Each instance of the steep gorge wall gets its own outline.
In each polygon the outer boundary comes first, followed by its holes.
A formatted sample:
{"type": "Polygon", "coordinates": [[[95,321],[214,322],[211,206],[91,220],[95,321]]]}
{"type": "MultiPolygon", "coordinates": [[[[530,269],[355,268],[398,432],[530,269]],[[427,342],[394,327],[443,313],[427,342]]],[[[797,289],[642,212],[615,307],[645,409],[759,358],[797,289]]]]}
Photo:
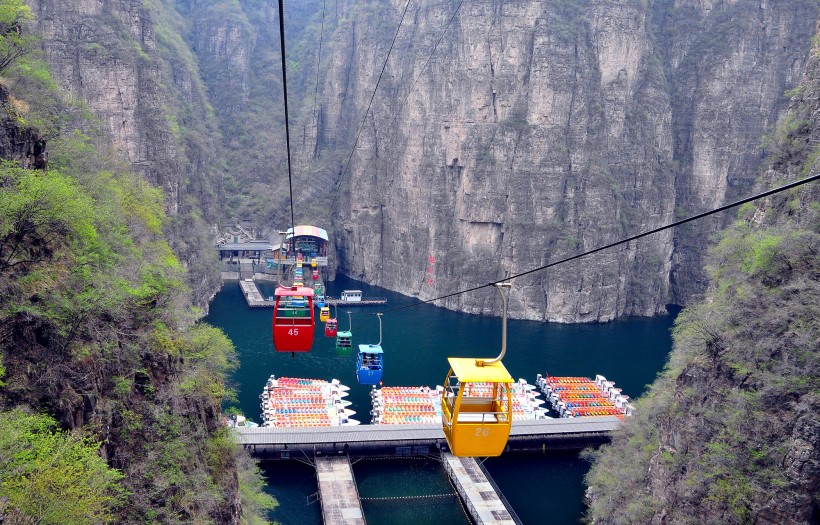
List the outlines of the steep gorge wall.
{"type": "MultiPolygon", "coordinates": [[[[202,1],[196,0],[175,0],[176,9],[192,23],[184,37],[197,57],[201,74],[221,132],[223,153],[228,168],[225,180],[228,208],[231,217],[241,221],[249,221],[272,240],[278,240],[277,231],[289,225],[290,217],[280,50],[278,6],[276,0],[250,0],[237,3],[229,0],[202,1]]],[[[328,206],[317,201],[309,186],[317,171],[309,155],[314,144],[314,100],[317,96],[316,79],[320,40],[325,48],[321,55],[327,69],[329,36],[339,17],[334,5],[320,0],[301,0],[297,2],[285,2],[286,40],[292,163],[297,222],[326,226],[329,218],[328,206]],[[326,8],[324,21],[322,17],[323,3],[326,8]]],[[[320,186],[320,200],[327,197],[328,191],[320,186]]]]}
{"type": "MultiPolygon", "coordinates": [[[[803,71],[818,10],[814,2],[728,1],[523,1],[480,0],[464,4],[425,70],[425,61],[458,2],[412,3],[359,140],[349,171],[339,180],[334,233],[342,273],[425,299],[499,279],[710,208],[748,192],[758,171],[761,138],[785,106],[784,90],[794,87],[803,71]]],[[[515,281],[511,304],[511,316],[564,322],[608,320],[621,315],[662,313],[667,303],[685,304],[705,287],[700,261],[707,238],[726,222],[716,218],[515,281]]],[[[327,74],[316,151],[351,148],[405,2],[393,1],[354,6],[342,1],[344,16],[335,35],[332,68],[327,74]]],[[[491,291],[446,299],[445,306],[477,313],[493,312],[496,301],[491,291]]]]}
{"type": "MultiPolygon", "coordinates": [[[[640,523],[657,524],[697,523],[820,524],[820,397],[817,392],[820,375],[820,329],[817,312],[820,296],[820,185],[815,181],[742,207],[736,214],[739,220],[724,232],[706,258],[710,281],[707,298],[688,307],[676,321],[673,351],[666,369],[637,404],[637,413],[613,437],[613,443],[593,455],[596,459],[588,476],[589,522],[599,524],[640,523]]],[[[820,162],[820,47],[815,43],[803,83],[794,93],[790,111],[773,136],[766,169],[754,189],[761,190],[817,173],[820,162]]]]}
{"type": "Polygon", "coordinates": [[[203,305],[218,286],[218,277],[209,229],[219,221],[222,210],[219,201],[222,164],[218,149],[219,133],[192,54],[179,36],[187,22],[160,0],[28,0],[35,18],[33,31],[41,36],[44,55],[56,80],[65,93],[85,103],[93,112],[115,148],[132,168],[165,192],[165,208],[171,217],[169,236],[176,253],[189,270],[194,303],[203,305]]]}
{"type": "MultiPolygon", "coordinates": [[[[804,66],[817,8],[816,2],[690,0],[557,2],[480,0],[464,4],[430,60],[431,49],[459,2],[412,2],[350,164],[344,169],[405,2],[382,0],[333,2],[320,25],[321,2],[313,0],[286,6],[296,221],[326,226],[334,240],[340,272],[425,299],[495,280],[703,210],[749,192],[762,153],[759,144],[787,102],[782,92],[794,86],[804,66]],[[317,107],[312,108],[319,32],[324,40],[317,107]]],[[[49,61],[60,84],[95,110],[130,164],[166,191],[175,249],[192,272],[195,300],[202,302],[214,288],[209,227],[228,217],[253,220],[269,236],[289,222],[276,6],[274,1],[126,0],[30,0],[49,61]]],[[[685,304],[705,288],[701,259],[706,239],[726,223],[717,217],[515,281],[511,309],[512,316],[565,322],[607,320],[623,315],[659,313],[669,303],[685,304]]],[[[497,298],[486,291],[447,299],[446,306],[476,313],[494,312],[497,298]]]]}

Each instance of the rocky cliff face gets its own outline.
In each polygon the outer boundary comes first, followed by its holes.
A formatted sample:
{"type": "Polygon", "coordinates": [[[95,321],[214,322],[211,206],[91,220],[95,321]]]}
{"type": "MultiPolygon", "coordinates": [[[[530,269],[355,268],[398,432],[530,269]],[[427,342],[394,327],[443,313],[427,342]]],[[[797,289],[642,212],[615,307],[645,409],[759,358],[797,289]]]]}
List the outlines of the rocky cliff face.
{"type": "Polygon", "coordinates": [[[47,165],[47,140],[31,129],[21,129],[15,117],[16,112],[7,86],[0,84],[0,158],[13,160],[20,163],[21,167],[29,169],[44,169],[47,165]]]}
{"type": "MultiPolygon", "coordinates": [[[[776,121],[804,66],[818,8],[813,1],[691,0],[558,2],[482,0],[463,5],[432,56],[431,51],[459,2],[412,2],[361,135],[358,130],[405,2],[340,0],[327,8],[322,29],[320,1],[291,3],[286,11],[296,222],[326,226],[335,240],[339,269],[346,274],[425,299],[496,280],[701,211],[748,192],[756,173],[762,136],[776,121]],[[324,42],[319,73],[318,105],[313,105],[320,34],[324,42]],[[349,154],[357,135],[360,141],[346,170],[349,154]]],[[[166,190],[168,209],[175,218],[175,249],[194,272],[195,294],[201,301],[212,288],[206,224],[216,223],[223,208],[240,219],[255,219],[263,231],[272,233],[289,223],[276,5],[274,1],[124,0],[31,0],[48,59],[60,83],[95,110],[133,166],[166,190]]],[[[515,281],[511,307],[512,316],[565,322],[607,320],[621,315],[662,313],[667,303],[685,304],[704,290],[703,241],[727,222],[718,217],[515,281]]],[[[477,313],[495,312],[497,300],[488,290],[447,299],[445,306],[477,313]]]]}
{"type": "MultiPolygon", "coordinates": [[[[175,0],[176,9],[193,22],[184,37],[196,55],[223,139],[222,150],[227,166],[228,209],[231,217],[254,222],[270,239],[278,241],[277,231],[290,225],[290,214],[280,50],[278,6],[276,0],[252,0],[238,3],[224,0],[205,2],[193,0],[175,0]]],[[[315,171],[308,154],[313,145],[309,131],[315,128],[313,114],[320,39],[325,41],[322,55],[327,63],[327,40],[337,18],[333,7],[327,6],[324,25],[322,21],[323,2],[319,0],[285,2],[286,40],[294,195],[297,207],[295,214],[297,223],[326,225],[329,214],[326,206],[314,206],[314,199],[305,190],[305,182],[311,180],[315,171]]],[[[328,191],[322,188],[322,196],[326,198],[328,191]]]]}
{"type": "Polygon", "coordinates": [[[55,79],[66,93],[85,103],[95,114],[126,162],[149,181],[162,188],[166,196],[166,209],[172,218],[170,237],[177,254],[190,271],[194,302],[203,304],[218,285],[211,240],[207,234],[209,225],[215,224],[221,213],[218,201],[221,161],[215,147],[219,137],[193,56],[179,35],[186,23],[176,12],[158,1],[124,0],[30,0],[29,4],[35,17],[33,31],[41,36],[44,52],[55,79]]]}
{"type": "MultiPolygon", "coordinates": [[[[592,523],[640,523],[663,524],[692,523],[735,523],[820,524],[820,426],[818,388],[820,373],[819,329],[816,310],[820,297],[820,185],[815,182],[740,208],[738,222],[726,231],[706,259],[711,282],[706,300],[685,309],[676,323],[674,348],[669,365],[638,405],[638,412],[597,456],[589,476],[590,516],[592,523]]],[[[820,165],[820,56],[815,45],[803,84],[795,91],[791,111],[778,128],[769,147],[770,163],[756,190],[816,173],[820,165]]]]}
{"type": "MultiPolygon", "coordinates": [[[[483,0],[464,4],[427,65],[432,48],[458,2],[412,3],[348,169],[326,174],[337,181],[335,237],[341,272],[425,299],[496,280],[707,209],[748,192],[757,173],[762,135],[774,124],[786,101],[782,93],[796,84],[804,67],[818,9],[813,2],[728,1],[584,2],[565,0],[555,2],[483,0]]],[[[628,314],[650,315],[664,311],[666,303],[685,304],[705,286],[700,261],[707,238],[725,223],[717,218],[514,281],[511,316],[565,322],[606,320],[628,314]]],[[[315,150],[350,150],[405,2],[381,2],[377,7],[345,4],[326,81],[315,150]]],[[[445,306],[477,313],[494,312],[497,301],[491,291],[449,298],[445,306]]]]}

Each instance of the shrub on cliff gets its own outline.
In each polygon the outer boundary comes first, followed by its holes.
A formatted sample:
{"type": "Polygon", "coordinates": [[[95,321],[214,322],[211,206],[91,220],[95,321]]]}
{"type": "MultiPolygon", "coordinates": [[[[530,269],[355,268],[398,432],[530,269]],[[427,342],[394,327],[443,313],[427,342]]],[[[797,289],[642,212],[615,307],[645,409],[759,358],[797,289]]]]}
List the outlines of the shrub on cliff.
{"type": "Polygon", "coordinates": [[[125,494],[119,483],[123,476],[119,471],[109,468],[97,452],[100,445],[73,432],[61,431],[53,419],[41,414],[31,414],[19,409],[8,412],[0,412],[0,522],[27,524],[97,524],[115,522],[115,508],[123,501],[125,494]]]}
{"type": "Polygon", "coordinates": [[[817,511],[817,488],[820,483],[820,446],[815,438],[820,430],[820,350],[817,345],[820,340],[820,208],[811,187],[775,199],[762,226],[751,217],[766,217],[763,209],[724,234],[720,242],[711,250],[709,268],[712,285],[707,300],[684,311],[676,322],[673,352],[665,372],[637,404],[638,412],[614,438],[611,445],[600,450],[588,476],[590,503],[589,517],[596,523],[749,523],[753,522],[804,523],[817,511]],[[779,209],[785,216],[799,208],[801,224],[787,218],[776,219],[779,209]]]}
{"type": "Polygon", "coordinates": [[[32,14],[30,8],[24,4],[22,0],[0,0],[0,75],[16,61],[31,52],[37,39],[32,36],[23,34],[22,29],[23,24],[32,19],[32,14]]]}

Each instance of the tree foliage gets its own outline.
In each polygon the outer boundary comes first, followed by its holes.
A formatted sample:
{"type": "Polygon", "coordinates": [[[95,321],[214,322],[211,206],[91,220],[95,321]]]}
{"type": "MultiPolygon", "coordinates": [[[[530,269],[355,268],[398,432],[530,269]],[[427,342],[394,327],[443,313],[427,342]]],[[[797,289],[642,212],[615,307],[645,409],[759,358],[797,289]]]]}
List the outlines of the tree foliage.
{"type": "MultiPolygon", "coordinates": [[[[820,451],[804,446],[805,440],[812,440],[806,429],[820,424],[817,417],[820,387],[820,311],[820,212],[801,227],[790,220],[761,227],[746,221],[727,231],[709,254],[712,290],[707,301],[684,310],[676,322],[673,353],[665,372],[637,405],[637,415],[617,434],[611,446],[603,448],[588,476],[591,497],[590,517],[597,523],[648,523],[660,516],[672,523],[748,523],[783,512],[777,507],[786,500],[795,520],[808,520],[812,505],[812,486],[820,472],[808,462],[794,467],[794,456],[816,457],[820,451]]],[[[779,198],[781,209],[787,209],[790,195],[779,198]]]]}
{"type": "Polygon", "coordinates": [[[0,271],[6,272],[17,269],[22,273],[30,273],[34,268],[48,262],[58,262],[61,257],[70,257],[72,253],[84,252],[88,254],[94,252],[98,233],[90,219],[93,215],[92,202],[74,181],[56,172],[42,173],[25,170],[8,161],[0,163],[0,186],[4,190],[0,195],[0,271]]]}
{"type": "Polygon", "coordinates": [[[27,55],[34,49],[35,37],[23,34],[23,25],[33,18],[30,8],[24,4],[22,0],[0,0],[0,75],[17,60],[27,55]]]}
{"type": "Polygon", "coordinates": [[[99,444],[84,438],[74,432],[61,431],[54,420],[47,416],[15,410],[9,412],[0,412],[0,518],[5,517],[10,523],[29,524],[94,524],[115,522],[116,508],[123,501],[125,494],[120,485],[123,474],[109,467],[98,454],[99,444]]]}
{"type": "MultiPolygon", "coordinates": [[[[10,92],[35,84],[44,91],[31,91],[42,100],[15,115],[20,127],[40,122],[51,131],[49,170],[27,171],[12,162],[0,163],[0,360],[4,369],[0,406],[29,406],[55,416],[49,423],[50,434],[76,439],[78,428],[96,440],[79,442],[103,456],[118,471],[115,516],[89,513],[92,522],[221,523],[239,518],[236,503],[261,497],[262,507],[249,504],[249,521],[271,502],[258,493],[259,487],[251,481],[239,486],[237,478],[255,480],[239,448],[221,422],[221,403],[233,394],[225,385],[225,375],[235,363],[234,347],[220,331],[204,325],[195,325],[184,268],[172,250],[165,233],[172,223],[164,212],[164,194],[129,169],[91,118],[77,106],[66,104],[41,63],[22,61],[10,68],[15,76],[10,92]],[[76,429],[65,433],[57,428],[76,429]]],[[[7,484],[15,499],[0,494],[0,503],[14,504],[12,522],[25,511],[17,503],[22,490],[40,490],[70,494],[73,489],[38,481],[38,486],[7,484]]],[[[52,506],[51,523],[76,523],[72,509],[52,506]]],[[[73,469],[91,458],[74,454],[61,471],[75,476],[73,469]]],[[[110,478],[98,472],[99,483],[110,478]]],[[[88,482],[89,490],[95,490],[94,480],[88,482]]]]}

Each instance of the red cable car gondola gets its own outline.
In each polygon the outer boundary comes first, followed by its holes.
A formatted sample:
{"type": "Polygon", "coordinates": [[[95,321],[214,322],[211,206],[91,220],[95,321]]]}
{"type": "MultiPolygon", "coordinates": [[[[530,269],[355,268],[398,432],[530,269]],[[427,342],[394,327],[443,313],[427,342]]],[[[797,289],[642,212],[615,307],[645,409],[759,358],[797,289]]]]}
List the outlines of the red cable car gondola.
{"type": "Polygon", "coordinates": [[[275,292],[276,300],[272,324],[273,344],[277,352],[305,352],[310,351],[314,336],[314,320],[313,297],[314,292],[311,288],[295,286],[288,288],[279,286],[275,292]]]}
{"type": "Polygon", "coordinates": [[[329,318],[325,325],[325,337],[334,337],[337,335],[338,327],[337,323],[337,319],[333,318],[329,318]]]}
{"type": "Polygon", "coordinates": [[[334,317],[328,319],[325,324],[325,337],[336,337],[338,330],[338,322],[336,317],[337,309],[334,304],[334,317]]]}

